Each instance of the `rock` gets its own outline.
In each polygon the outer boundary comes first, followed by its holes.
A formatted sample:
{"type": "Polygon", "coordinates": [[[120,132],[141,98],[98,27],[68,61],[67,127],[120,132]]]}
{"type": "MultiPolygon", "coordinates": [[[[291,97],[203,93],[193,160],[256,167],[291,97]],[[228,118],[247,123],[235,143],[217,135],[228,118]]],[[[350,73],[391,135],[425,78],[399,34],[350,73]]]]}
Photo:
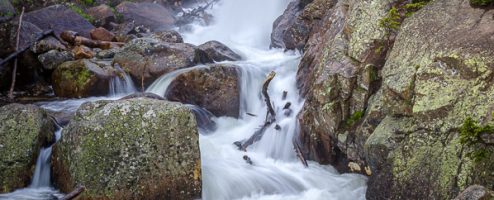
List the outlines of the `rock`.
{"type": "Polygon", "coordinates": [[[107,95],[109,90],[108,88],[110,79],[115,76],[114,70],[110,65],[110,63],[99,63],[85,59],[66,62],[56,68],[52,75],[53,88],[56,95],[60,97],[78,98],[85,97],[103,95],[107,95]]]}
{"type": "Polygon", "coordinates": [[[101,5],[93,7],[87,9],[87,14],[93,18],[94,19],[94,23],[95,25],[100,27],[111,28],[111,23],[112,23],[116,22],[116,17],[111,7],[105,4],[101,4],[101,5]]]}
{"type": "Polygon", "coordinates": [[[75,31],[80,35],[84,37],[89,38],[90,36],[89,32],[94,28],[94,26],[78,14],[72,10],[63,5],[54,5],[26,13],[24,17],[24,21],[30,22],[35,25],[39,27],[44,31],[49,30],[53,30],[55,35],[59,37],[62,32],[68,30],[75,31]]]}
{"type": "MultiPolygon", "coordinates": [[[[18,23],[19,22],[15,21],[6,23],[0,24],[0,57],[5,57],[14,52],[15,52],[18,23]]],[[[21,27],[21,31],[19,37],[19,50],[27,47],[31,44],[35,42],[36,37],[42,33],[42,30],[35,25],[29,22],[24,21],[21,27]]]]}
{"type": "Polygon", "coordinates": [[[53,70],[57,68],[60,65],[65,62],[74,60],[74,57],[72,53],[67,51],[51,50],[47,52],[39,55],[38,59],[41,63],[44,69],[49,70],[53,70]]]}
{"type": "Polygon", "coordinates": [[[85,46],[81,45],[80,46],[76,46],[76,47],[72,49],[72,54],[74,55],[75,59],[82,59],[84,58],[89,59],[94,57],[95,55],[95,53],[89,48],[85,46]]]}
{"type": "Polygon", "coordinates": [[[201,174],[200,155],[196,123],[193,113],[187,108],[180,104],[159,100],[142,98],[113,101],[100,101],[83,104],[77,112],[75,117],[63,131],[64,137],[55,145],[52,160],[52,168],[55,186],[65,193],[72,191],[78,183],[87,187],[86,191],[80,195],[82,199],[191,199],[200,198],[201,192],[201,174]]]}
{"type": "Polygon", "coordinates": [[[204,52],[197,49],[194,45],[183,43],[164,43],[152,38],[139,38],[131,41],[124,46],[121,52],[117,53],[114,58],[114,63],[120,65],[122,69],[128,72],[135,82],[141,83],[143,77],[144,81],[144,85],[147,86],[162,75],[175,70],[190,67],[200,63],[205,63],[210,62],[204,52]]]}
{"type": "Polygon", "coordinates": [[[239,117],[239,113],[240,97],[238,81],[239,75],[237,71],[237,66],[224,64],[226,65],[213,65],[203,68],[196,68],[179,75],[171,82],[166,92],[165,96],[168,100],[191,104],[204,108],[212,113],[217,117],[222,116],[239,117]]]}
{"type": "Polygon", "coordinates": [[[150,3],[139,3],[123,2],[116,7],[116,11],[123,16],[124,22],[134,22],[134,26],[142,26],[148,29],[152,32],[170,29],[174,25],[175,19],[172,11],[158,4],[150,3]]]}
{"type": "Polygon", "coordinates": [[[162,31],[151,33],[151,35],[149,37],[159,40],[162,42],[175,43],[182,43],[184,42],[182,37],[177,31],[169,30],[165,30],[167,31],[162,31]]]}
{"type": "Polygon", "coordinates": [[[270,47],[287,49],[294,50],[294,49],[303,50],[305,44],[308,39],[310,31],[310,26],[300,16],[304,8],[304,4],[299,0],[290,3],[287,8],[281,16],[277,18],[273,24],[273,31],[271,35],[271,43],[270,47]]]}
{"type": "Polygon", "coordinates": [[[31,47],[31,51],[36,54],[41,54],[47,52],[51,50],[58,50],[62,51],[66,50],[66,48],[59,40],[52,36],[49,36],[37,42],[31,47]]]}
{"type": "MultiPolygon", "coordinates": [[[[473,184],[485,185],[491,187],[494,182],[494,148],[480,140],[473,145],[468,145],[461,141],[460,135],[474,133],[460,131],[469,117],[480,127],[491,122],[494,90],[490,80],[493,76],[494,63],[493,40],[494,29],[492,17],[494,10],[488,11],[472,8],[468,1],[456,0],[438,0],[431,2],[403,22],[391,52],[381,72],[383,80],[377,96],[381,109],[387,116],[377,127],[365,144],[367,151],[367,161],[370,165],[373,173],[369,181],[366,197],[370,199],[401,199],[405,198],[416,199],[452,199],[462,190],[473,184]],[[484,156],[474,156],[480,152],[484,156]]],[[[359,55],[362,50],[354,50],[355,55],[359,55]]]]}
{"type": "Polygon", "coordinates": [[[108,41],[110,42],[115,40],[115,35],[111,32],[105,29],[105,28],[100,27],[98,28],[92,29],[90,32],[91,38],[94,40],[108,41]]]}
{"type": "Polygon", "coordinates": [[[96,57],[100,59],[110,59],[114,57],[115,55],[116,54],[120,52],[122,50],[119,48],[110,48],[112,49],[108,49],[102,50],[96,53],[96,57]]]}
{"type": "Polygon", "coordinates": [[[489,190],[486,188],[482,186],[478,185],[472,185],[467,188],[457,196],[454,200],[486,200],[493,199],[494,197],[494,192],[489,190]]]}
{"type": "Polygon", "coordinates": [[[210,41],[198,46],[198,48],[205,52],[211,60],[214,60],[215,62],[228,61],[237,61],[242,59],[241,56],[237,54],[225,45],[217,41],[210,41]]]}
{"type": "Polygon", "coordinates": [[[0,193],[12,192],[13,190],[25,187],[29,184],[33,173],[40,148],[53,142],[54,139],[53,135],[55,127],[52,121],[48,117],[46,112],[34,105],[9,104],[0,108],[0,186],[0,193]]]}
{"type": "Polygon", "coordinates": [[[0,0],[0,23],[2,23],[6,22],[11,19],[15,16],[16,12],[15,8],[13,7],[9,0],[0,0]]]}

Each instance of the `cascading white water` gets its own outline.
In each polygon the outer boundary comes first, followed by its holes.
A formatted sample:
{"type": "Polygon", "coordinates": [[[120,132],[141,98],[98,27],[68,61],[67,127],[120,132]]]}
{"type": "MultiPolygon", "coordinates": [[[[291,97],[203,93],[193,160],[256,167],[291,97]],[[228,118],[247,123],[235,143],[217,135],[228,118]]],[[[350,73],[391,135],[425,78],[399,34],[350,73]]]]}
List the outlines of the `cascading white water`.
{"type": "MultiPolygon", "coordinates": [[[[322,166],[314,162],[309,162],[309,167],[305,168],[297,158],[294,150],[293,139],[298,133],[299,128],[296,116],[303,106],[303,100],[299,95],[296,85],[296,73],[300,55],[295,52],[284,52],[280,49],[268,50],[272,22],[278,17],[289,2],[285,0],[223,0],[211,10],[216,23],[208,27],[194,26],[192,32],[184,33],[185,41],[197,45],[210,40],[217,40],[223,42],[243,56],[245,60],[231,63],[239,66],[241,91],[240,98],[240,119],[225,117],[215,119],[217,128],[213,133],[201,134],[200,141],[203,176],[203,200],[238,199],[365,199],[366,183],[366,177],[355,174],[338,174],[336,170],[330,166],[322,166]],[[261,94],[261,86],[270,70],[278,73],[271,83],[268,91],[276,111],[276,123],[268,127],[261,140],[248,147],[246,152],[238,150],[233,142],[247,140],[264,122],[267,109],[261,94]],[[287,102],[291,103],[291,115],[286,116],[283,107],[287,102]],[[244,161],[244,156],[248,156],[253,163],[252,165],[244,161]],[[288,92],[287,98],[283,100],[283,90],[288,92]],[[275,124],[280,126],[282,130],[275,130],[275,124]]],[[[175,76],[187,70],[171,75],[166,75],[147,90],[162,96],[168,86],[175,76]]]]}
{"type": "Polygon", "coordinates": [[[112,78],[109,84],[109,96],[114,97],[121,97],[132,93],[137,92],[137,91],[131,78],[127,73],[117,65],[114,66],[117,71],[118,75],[112,78]]]}

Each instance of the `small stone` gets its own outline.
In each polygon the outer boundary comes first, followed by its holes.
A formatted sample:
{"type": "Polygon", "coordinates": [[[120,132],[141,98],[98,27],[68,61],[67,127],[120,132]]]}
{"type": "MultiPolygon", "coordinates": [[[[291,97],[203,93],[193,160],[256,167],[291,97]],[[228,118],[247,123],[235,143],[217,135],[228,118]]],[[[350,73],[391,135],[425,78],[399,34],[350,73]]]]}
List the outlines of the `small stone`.
{"type": "Polygon", "coordinates": [[[361,168],[360,165],[354,162],[350,162],[349,161],[348,166],[350,169],[350,171],[355,172],[361,172],[361,168]]]}
{"type": "Polygon", "coordinates": [[[104,28],[101,27],[93,29],[90,32],[91,38],[95,40],[105,41],[109,41],[110,42],[115,40],[115,34],[114,34],[104,28]]]}
{"type": "Polygon", "coordinates": [[[88,59],[89,59],[94,57],[94,53],[90,48],[80,45],[82,46],[79,46],[75,47],[72,51],[74,55],[76,60],[85,58],[88,59]]]}

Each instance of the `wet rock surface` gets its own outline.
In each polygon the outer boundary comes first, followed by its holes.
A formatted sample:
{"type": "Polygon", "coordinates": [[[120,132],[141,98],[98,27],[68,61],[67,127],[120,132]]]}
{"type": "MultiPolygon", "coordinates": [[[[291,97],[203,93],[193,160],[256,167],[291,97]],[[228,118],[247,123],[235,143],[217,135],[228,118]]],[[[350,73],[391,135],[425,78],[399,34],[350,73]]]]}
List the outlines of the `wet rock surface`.
{"type": "Polygon", "coordinates": [[[209,41],[205,43],[198,46],[199,49],[205,52],[210,59],[216,62],[227,61],[237,61],[242,59],[241,56],[236,53],[228,47],[225,45],[217,41],[209,41]]]}
{"type": "Polygon", "coordinates": [[[217,117],[222,116],[239,117],[239,112],[240,96],[238,83],[239,75],[237,70],[237,66],[224,64],[217,64],[206,67],[194,69],[177,76],[170,84],[166,92],[165,96],[168,100],[181,102],[183,103],[196,105],[209,111],[217,117]]]}

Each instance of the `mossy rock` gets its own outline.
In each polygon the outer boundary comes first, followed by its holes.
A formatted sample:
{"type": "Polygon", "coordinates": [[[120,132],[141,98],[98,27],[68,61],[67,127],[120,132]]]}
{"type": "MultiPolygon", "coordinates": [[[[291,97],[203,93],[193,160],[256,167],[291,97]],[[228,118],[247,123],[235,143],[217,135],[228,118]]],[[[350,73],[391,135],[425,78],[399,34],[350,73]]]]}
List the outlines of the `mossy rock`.
{"type": "Polygon", "coordinates": [[[197,127],[194,115],[189,109],[181,104],[146,98],[136,98],[114,101],[101,101],[83,104],[77,112],[75,117],[63,131],[63,138],[55,146],[52,160],[55,183],[63,192],[70,192],[79,184],[85,185],[87,189],[82,195],[82,199],[190,199],[199,198],[201,193],[201,169],[197,127]]]}
{"type": "Polygon", "coordinates": [[[109,82],[111,78],[115,76],[114,70],[111,66],[85,59],[80,59],[82,60],[69,61],[62,64],[56,68],[52,75],[53,87],[56,95],[60,97],[66,97],[77,98],[100,95],[104,95],[108,94],[109,82]]]}
{"type": "Polygon", "coordinates": [[[45,111],[33,105],[10,104],[0,107],[0,193],[9,192],[19,188],[25,187],[29,184],[33,173],[40,148],[49,144],[55,140],[53,136],[55,128],[53,121],[49,119],[45,111]]]}

